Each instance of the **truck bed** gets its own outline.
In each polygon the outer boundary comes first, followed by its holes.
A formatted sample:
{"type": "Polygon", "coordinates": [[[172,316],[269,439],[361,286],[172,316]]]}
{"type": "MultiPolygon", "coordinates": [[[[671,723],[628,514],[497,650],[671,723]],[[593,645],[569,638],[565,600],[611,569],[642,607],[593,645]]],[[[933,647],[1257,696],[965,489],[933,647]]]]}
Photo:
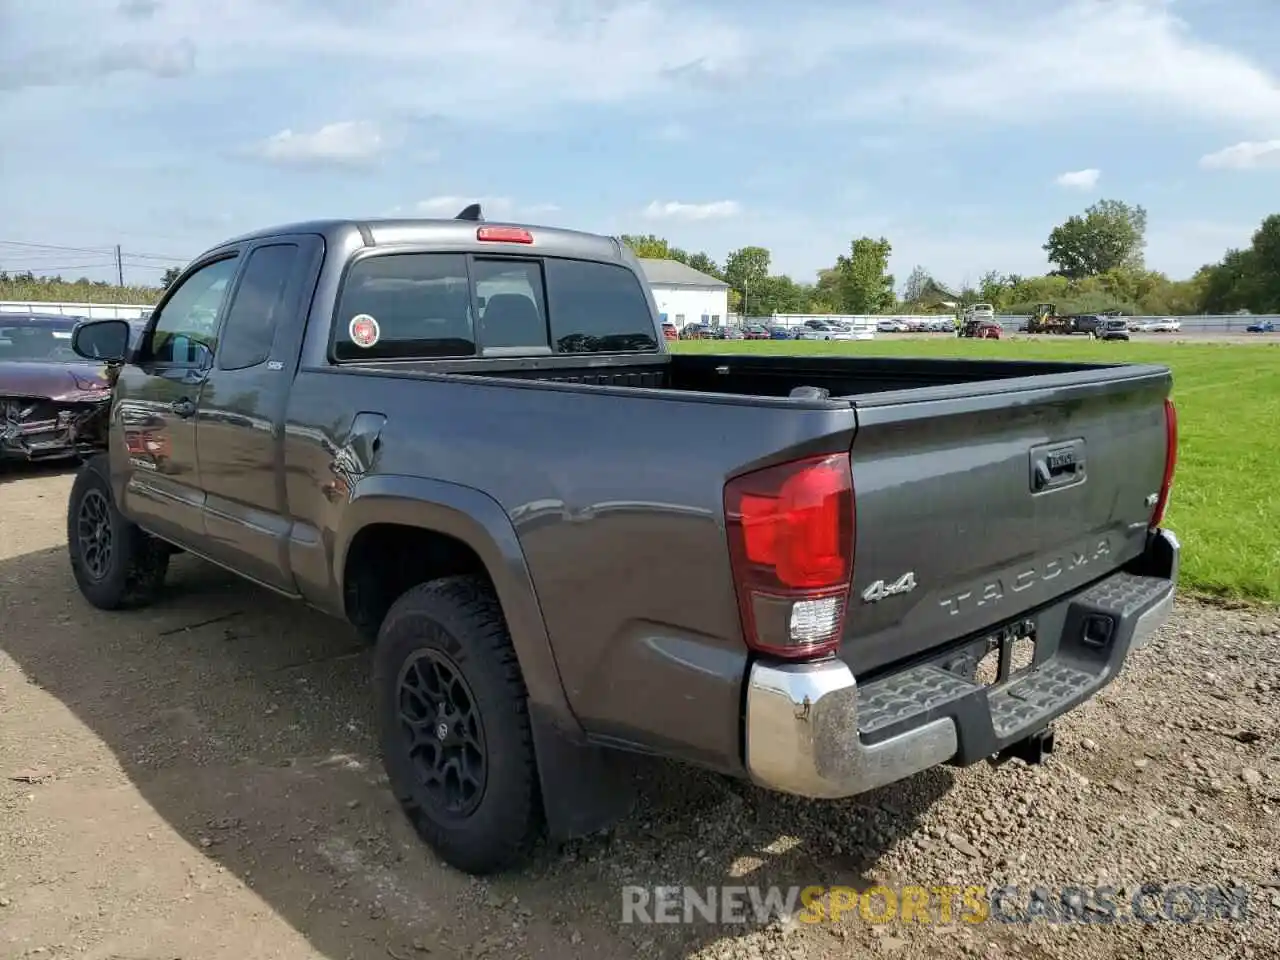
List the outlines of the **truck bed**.
{"type": "Polygon", "coordinates": [[[610,356],[585,364],[580,357],[535,358],[524,360],[474,360],[360,365],[357,369],[375,370],[381,373],[419,373],[581,384],[591,386],[733,395],[745,398],[790,398],[797,387],[813,387],[826,392],[826,398],[867,402],[870,395],[930,389],[927,395],[917,393],[912,399],[929,399],[1005,391],[1025,387],[1027,378],[1039,378],[1042,385],[1057,386],[1114,380],[1118,368],[1137,376],[1159,368],[1131,365],[1053,361],[976,360],[919,358],[754,356],[737,354],[713,355],[669,354],[662,358],[610,356]]]}
{"type": "MultiPolygon", "coordinates": [[[[628,497],[657,483],[663,501],[718,511],[719,489],[730,476],[809,451],[849,450],[857,516],[854,576],[841,654],[857,675],[865,675],[966,638],[1105,576],[1140,556],[1164,468],[1169,370],[1153,365],[862,357],[810,358],[670,354],[664,359],[600,357],[594,366],[577,357],[360,366],[369,373],[495,387],[475,402],[505,410],[503,435],[519,420],[538,433],[535,410],[543,410],[565,435],[564,444],[591,450],[623,472],[607,499],[628,497]],[[1078,476],[1037,491],[1033,475],[1047,454],[1065,448],[1078,458],[1078,476]],[[910,593],[879,602],[860,598],[875,582],[894,583],[909,573],[917,585],[910,593]],[[635,406],[646,397],[674,402],[668,410],[635,406]],[[532,395],[510,397],[515,381],[526,381],[532,395]],[[791,396],[798,387],[818,387],[827,395],[791,396]],[[597,396],[593,403],[561,391],[597,396]]],[[[723,549],[723,540],[698,545],[709,556],[723,549]]],[[[567,472],[579,458],[562,453],[559,462],[567,472]]],[[[697,579],[705,582],[711,568],[703,562],[697,579]]],[[[540,462],[557,463],[544,445],[540,462]]],[[[577,507],[590,510],[596,491],[577,507]]]]}

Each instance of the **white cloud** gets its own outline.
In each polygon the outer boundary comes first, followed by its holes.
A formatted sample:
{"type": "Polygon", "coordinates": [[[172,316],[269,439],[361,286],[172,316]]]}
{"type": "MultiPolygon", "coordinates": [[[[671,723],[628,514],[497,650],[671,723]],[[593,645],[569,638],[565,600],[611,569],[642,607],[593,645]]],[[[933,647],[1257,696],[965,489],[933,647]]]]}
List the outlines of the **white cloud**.
{"type": "Polygon", "coordinates": [[[1056,177],[1054,182],[1058,185],[1066,188],[1086,191],[1091,190],[1097,185],[1100,175],[1100,170],[1092,168],[1065,172],[1056,177]]]}
{"type": "Polygon", "coordinates": [[[687,126],[678,122],[670,122],[657,129],[653,135],[656,140],[671,142],[680,142],[690,139],[691,132],[687,126]]]}
{"type": "Polygon", "coordinates": [[[1273,168],[1280,167],[1280,139],[1265,141],[1244,141],[1203,156],[1200,161],[1201,166],[1208,169],[1236,169],[1273,168]]]}
{"type": "Polygon", "coordinates": [[[100,45],[82,50],[56,46],[18,52],[13,56],[5,54],[0,46],[0,90],[16,90],[28,87],[52,87],[94,82],[119,74],[137,74],[157,79],[174,79],[188,75],[195,68],[196,52],[194,45],[184,37],[176,40],[151,45],[129,40],[100,45]]]}
{"type": "Polygon", "coordinates": [[[697,220],[720,219],[737,216],[741,211],[741,206],[737,201],[723,200],[699,204],[674,201],[663,202],[653,201],[646,207],[644,214],[648,219],[663,220],[697,220]]]}
{"type": "Polygon", "coordinates": [[[386,138],[377,124],[365,121],[342,121],[325,125],[311,132],[296,132],[290,129],[284,129],[256,145],[251,151],[264,160],[283,165],[310,165],[365,166],[373,162],[387,145],[386,138]]]}
{"type": "MultiPolygon", "coordinates": [[[[98,0],[61,0],[24,6],[0,39],[0,86],[76,83],[103,70],[138,70],[168,76],[197,69],[202,78],[315,75],[330,85],[317,94],[345,112],[378,104],[381,111],[479,122],[534,123],[543,109],[584,104],[646,103],[663,107],[676,92],[684,101],[752,97],[759,106],[794,113],[797,103],[895,119],[961,116],[1006,125],[1060,115],[1134,106],[1245,124],[1280,122],[1280,81],[1244,56],[1194,37],[1167,0],[1071,0],[1062,6],[1004,0],[934,0],[926,5],[802,5],[783,18],[753,9],[732,11],[665,0],[443,0],[429,5],[409,0],[373,0],[359,7],[351,0],[227,0],[215,6],[198,0],[124,0],[122,9],[147,12],[130,17],[98,0]],[[865,68],[851,80],[850,60],[865,68]]],[[[657,136],[678,135],[680,124],[670,123],[657,136]]]]}
{"type": "Polygon", "coordinates": [[[378,104],[382,111],[474,121],[497,118],[524,123],[538,109],[567,104],[613,104],[739,75],[753,43],[748,30],[718,12],[685,8],[672,0],[443,0],[429,4],[405,0],[375,0],[359,5],[350,0],[224,0],[215,8],[199,0],[168,0],[140,19],[101,9],[101,0],[61,0],[23,12],[15,47],[22,51],[38,49],[38,41],[58,46],[67,62],[92,56],[108,42],[127,40],[149,48],[179,38],[191,38],[198,48],[202,74],[224,78],[255,75],[316,76],[345,112],[360,104],[378,104]],[[88,29],[70,30],[77,21],[88,29]]]}
{"type": "MultiPolygon", "coordinates": [[[[1076,0],[1028,19],[994,3],[986,10],[967,4],[953,16],[917,20],[913,55],[897,70],[879,71],[880,83],[862,86],[845,104],[845,112],[878,115],[893,112],[921,115],[958,115],[1002,123],[1039,122],[1048,117],[1137,107],[1174,115],[1192,115],[1218,123],[1273,126],[1280,121],[1280,79],[1240,53],[1197,39],[1165,0],[1076,0]]],[[[1050,10],[1050,4],[1017,7],[1050,10]]]]}
{"type": "Polygon", "coordinates": [[[117,7],[123,16],[134,19],[146,19],[154,15],[160,7],[160,0],[122,0],[117,7]]]}

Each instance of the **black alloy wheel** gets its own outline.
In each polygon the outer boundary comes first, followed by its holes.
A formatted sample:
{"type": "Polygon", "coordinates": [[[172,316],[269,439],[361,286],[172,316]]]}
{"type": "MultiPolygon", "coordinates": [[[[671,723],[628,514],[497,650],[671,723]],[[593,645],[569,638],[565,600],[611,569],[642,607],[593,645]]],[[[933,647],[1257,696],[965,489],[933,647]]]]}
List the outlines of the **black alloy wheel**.
{"type": "Polygon", "coordinates": [[[399,718],[413,765],[422,786],[439,812],[449,817],[466,817],[473,813],[484,796],[488,762],[483,725],[471,687],[451,659],[439,650],[427,648],[418,650],[403,666],[398,681],[399,718]]]}
{"type": "Polygon", "coordinates": [[[110,573],[113,550],[113,534],[110,513],[110,506],[102,492],[97,489],[88,489],[81,499],[77,517],[77,536],[80,555],[85,572],[95,581],[102,581],[110,573]]]}

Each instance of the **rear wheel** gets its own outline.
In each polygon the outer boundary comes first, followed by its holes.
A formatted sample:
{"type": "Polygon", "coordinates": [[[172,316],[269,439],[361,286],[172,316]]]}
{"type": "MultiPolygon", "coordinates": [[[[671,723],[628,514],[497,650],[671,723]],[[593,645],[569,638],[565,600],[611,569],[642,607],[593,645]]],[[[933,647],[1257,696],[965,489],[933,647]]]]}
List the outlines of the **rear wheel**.
{"type": "Polygon", "coordinates": [[[470,874],[490,874],[523,858],[541,832],[542,816],[526,691],[500,607],[488,584],[475,577],[448,577],[414,587],[394,602],[380,629],[374,660],[374,687],[383,759],[393,792],[420,836],[449,864],[470,874]]]}
{"type": "Polygon", "coordinates": [[[144,605],[152,600],[162,586],[168,568],[170,552],[167,544],[147,534],[120,514],[113,500],[102,457],[96,457],[82,464],[68,500],[67,536],[70,565],[80,593],[95,607],[108,610],[144,605]]]}

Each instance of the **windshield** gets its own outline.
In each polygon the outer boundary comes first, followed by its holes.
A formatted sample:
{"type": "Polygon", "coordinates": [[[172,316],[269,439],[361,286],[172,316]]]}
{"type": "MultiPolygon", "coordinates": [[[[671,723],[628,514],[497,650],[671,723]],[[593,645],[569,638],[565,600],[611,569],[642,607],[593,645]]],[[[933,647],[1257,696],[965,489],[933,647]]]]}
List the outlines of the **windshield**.
{"type": "Polygon", "coordinates": [[[35,320],[16,320],[0,319],[0,361],[75,362],[86,362],[75,354],[71,347],[71,338],[75,323],[75,319],[35,320]]]}

